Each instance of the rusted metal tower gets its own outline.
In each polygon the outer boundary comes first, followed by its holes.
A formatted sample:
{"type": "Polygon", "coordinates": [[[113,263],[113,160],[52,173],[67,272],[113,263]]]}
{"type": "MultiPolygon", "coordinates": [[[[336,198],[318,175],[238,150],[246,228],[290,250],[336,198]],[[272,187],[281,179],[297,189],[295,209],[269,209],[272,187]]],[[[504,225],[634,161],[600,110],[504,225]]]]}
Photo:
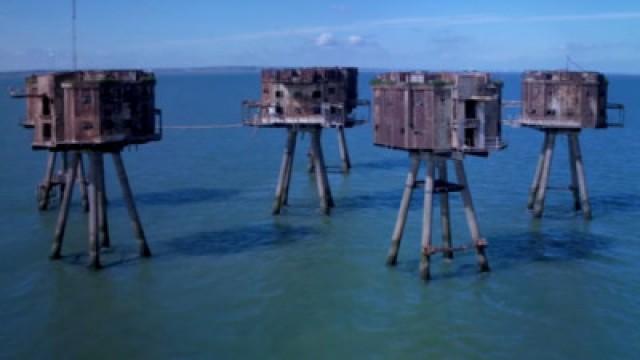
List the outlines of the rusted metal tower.
{"type": "Polygon", "coordinates": [[[421,183],[417,179],[419,168],[423,161],[426,167],[426,178],[424,182],[424,211],[421,248],[420,276],[426,280],[430,279],[430,256],[440,252],[448,259],[452,259],[455,251],[472,248],[476,250],[480,271],[489,271],[489,265],[485,252],[487,241],[481,236],[463,163],[465,155],[488,156],[490,151],[505,148],[501,135],[501,102],[502,84],[491,79],[489,74],[476,72],[448,73],[406,72],[395,72],[380,75],[372,83],[374,98],[374,145],[408,151],[411,163],[387,260],[388,266],[396,264],[413,190],[421,183]],[[472,238],[472,244],[457,247],[452,245],[449,206],[449,196],[451,192],[461,192],[466,217],[472,238]],[[443,243],[442,247],[432,246],[432,215],[434,194],[439,194],[443,243]],[[458,183],[449,182],[447,165],[449,161],[453,162],[458,183]]]}
{"type": "MultiPolygon", "coordinates": [[[[27,129],[34,129],[37,124],[51,123],[54,116],[61,118],[63,105],[60,100],[56,101],[53,95],[56,91],[60,92],[62,82],[73,77],[72,73],[56,73],[49,76],[31,76],[27,78],[24,92],[11,91],[11,96],[15,98],[26,98],[26,118],[21,125],[27,129]]],[[[49,148],[47,163],[43,180],[37,185],[36,196],[39,210],[45,210],[49,209],[52,194],[57,188],[60,200],[64,192],[65,176],[70,164],[68,155],[66,151],[59,151],[54,148],[49,148]]],[[[78,182],[81,192],[83,209],[88,212],[88,205],[84,166],[81,158],[78,164],[78,182]]],[[[39,139],[43,134],[34,134],[34,147],[39,147],[39,139]]],[[[46,132],[53,132],[54,128],[47,128],[46,132]]]]}
{"type": "Polygon", "coordinates": [[[619,104],[608,104],[608,81],[604,75],[596,72],[548,71],[532,71],[524,73],[522,81],[522,117],[515,124],[544,132],[544,140],[529,195],[528,208],[533,210],[534,217],[542,217],[556,139],[558,135],[566,135],[568,139],[569,164],[571,172],[571,183],[569,188],[574,198],[574,206],[577,211],[582,210],[584,218],[588,220],[592,218],[592,213],[588,195],[579,137],[581,130],[591,128],[600,129],[623,126],[624,116],[624,107],[619,104]],[[608,122],[607,109],[614,109],[619,111],[621,121],[617,123],[608,122]]]}
{"type": "Polygon", "coordinates": [[[27,110],[34,132],[32,147],[37,150],[45,150],[67,154],[70,158],[68,166],[64,166],[63,193],[50,258],[59,259],[73,191],[81,161],[81,156],[86,155],[89,160],[89,172],[86,184],[89,212],[89,247],[90,267],[100,269],[100,248],[110,246],[104,173],[104,153],[112,156],[127,208],[139,246],[141,256],[147,257],[151,255],[134,201],[132,192],[121,155],[122,149],[128,145],[141,144],[162,139],[160,110],[155,109],[155,78],[153,74],[134,70],[117,71],[83,71],[35,75],[27,79],[27,110]],[[31,93],[35,88],[38,93],[31,93]]]}
{"type": "Polygon", "coordinates": [[[285,128],[288,134],[273,206],[273,214],[279,214],[283,206],[288,204],[288,197],[298,133],[309,133],[311,140],[309,155],[311,162],[310,170],[315,172],[316,179],[321,208],[324,214],[329,214],[331,208],[335,206],[331,192],[326,169],[321,140],[322,130],[326,128],[337,128],[343,171],[348,171],[351,165],[343,129],[362,124],[366,121],[355,119],[351,114],[359,106],[368,106],[368,101],[358,100],[357,87],[358,70],[354,68],[287,68],[285,69],[264,69],[261,74],[262,90],[261,101],[243,101],[244,125],[261,128],[285,128]]]}

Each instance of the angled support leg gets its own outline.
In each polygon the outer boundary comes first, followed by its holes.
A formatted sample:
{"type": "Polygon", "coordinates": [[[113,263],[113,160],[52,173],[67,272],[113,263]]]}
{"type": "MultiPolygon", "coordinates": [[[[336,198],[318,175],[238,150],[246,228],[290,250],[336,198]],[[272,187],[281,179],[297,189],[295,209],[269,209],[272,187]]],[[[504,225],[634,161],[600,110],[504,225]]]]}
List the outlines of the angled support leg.
{"type": "Polygon", "coordinates": [[[556,136],[556,131],[552,130],[548,130],[546,133],[548,137],[545,148],[545,156],[540,177],[540,183],[537,192],[533,210],[534,217],[541,218],[544,210],[544,205],[550,172],[556,136]]]}
{"type": "Polygon", "coordinates": [[[351,168],[351,163],[345,135],[344,127],[340,126],[337,128],[338,134],[338,138],[339,148],[342,165],[342,169],[345,174],[349,172],[351,168]]]}
{"type": "Polygon", "coordinates": [[[329,187],[321,144],[321,128],[314,128],[311,132],[312,151],[314,163],[316,179],[316,184],[317,186],[321,204],[321,209],[325,215],[328,215],[333,204],[332,196],[329,187]]]}
{"type": "Polygon", "coordinates": [[[89,176],[88,187],[89,209],[89,267],[92,269],[97,270],[101,268],[100,259],[100,246],[98,236],[98,189],[97,189],[99,181],[99,153],[90,150],[89,154],[89,176]]]}
{"type": "Polygon", "coordinates": [[[573,146],[572,147],[573,142],[571,138],[571,134],[566,135],[568,139],[569,167],[570,165],[571,179],[570,190],[573,196],[574,202],[574,209],[577,211],[581,210],[582,206],[581,206],[579,190],[577,175],[576,162],[576,157],[575,152],[573,146]]]}
{"type": "Polygon", "coordinates": [[[430,257],[432,253],[432,216],[433,202],[435,159],[429,154],[426,159],[426,166],[427,168],[425,182],[424,207],[422,236],[421,243],[421,258],[419,271],[420,273],[420,277],[424,280],[428,280],[431,278],[430,273],[430,257]]]}
{"type": "Polygon", "coordinates": [[[413,191],[416,183],[417,175],[421,160],[418,153],[413,152],[410,154],[411,164],[407,177],[399,211],[392,238],[391,244],[387,258],[386,264],[393,267],[397,262],[398,253],[407,219],[407,216],[413,191]]]}
{"type": "Polygon", "coordinates": [[[54,238],[52,248],[50,254],[50,258],[53,260],[60,259],[62,246],[68,217],[69,209],[72,198],[77,169],[77,165],[80,154],[74,153],[72,160],[72,166],[66,171],[65,178],[66,184],[57,220],[54,238]]]}
{"type": "Polygon", "coordinates": [[[577,177],[578,187],[580,195],[581,205],[583,215],[586,220],[592,220],[592,214],[588,194],[585,176],[584,166],[582,156],[579,140],[578,133],[574,133],[570,135],[570,139],[574,154],[575,158],[575,162],[577,177]]]}
{"type": "Polygon", "coordinates": [[[293,137],[293,143],[291,147],[291,156],[289,159],[289,164],[287,168],[287,180],[284,184],[284,198],[282,202],[283,205],[289,205],[289,188],[291,185],[291,177],[293,173],[293,161],[295,157],[296,153],[296,147],[298,140],[298,131],[294,130],[295,133],[293,137]]]}
{"type": "Polygon", "coordinates": [[[543,166],[544,166],[546,149],[548,144],[549,136],[546,131],[544,134],[544,139],[541,151],[540,152],[534,176],[533,182],[530,189],[527,208],[529,209],[533,209],[537,193],[539,189],[542,172],[543,166]]]}
{"type": "Polygon", "coordinates": [[[120,152],[113,152],[112,155],[117,174],[122,190],[128,213],[131,221],[135,236],[139,244],[139,252],[142,257],[150,257],[151,253],[147,243],[143,228],[139,218],[132,192],[121,156],[120,152]]]}
{"type": "Polygon", "coordinates": [[[286,183],[288,182],[289,178],[290,164],[293,154],[293,150],[295,146],[296,131],[290,128],[288,131],[287,142],[285,146],[280,170],[272,212],[275,215],[279,214],[284,203],[286,183]]]}
{"type": "Polygon", "coordinates": [[[490,270],[488,260],[485,253],[486,241],[481,236],[469,186],[464,167],[463,160],[454,160],[457,177],[459,184],[463,186],[461,193],[464,206],[464,209],[472,240],[476,248],[478,264],[481,272],[485,272],[490,270]]]}
{"type": "MultiPolygon", "coordinates": [[[[449,196],[448,192],[445,191],[440,194],[440,209],[443,245],[446,250],[442,253],[445,259],[453,259],[454,255],[453,256],[451,233],[450,217],[449,196]]],[[[447,164],[447,159],[438,159],[437,161],[438,179],[444,183],[448,183],[447,164]]]]}
{"type": "Polygon", "coordinates": [[[297,130],[294,130],[294,134],[293,141],[290,152],[291,154],[288,165],[287,169],[287,173],[285,185],[284,190],[283,205],[288,205],[289,192],[293,170],[293,167],[297,142],[297,138],[298,134],[297,130]]]}
{"type": "Polygon", "coordinates": [[[98,224],[100,245],[105,248],[110,248],[110,239],[108,221],[108,213],[106,197],[106,188],[104,172],[104,155],[100,152],[97,156],[98,166],[97,198],[98,224]]]}
{"type": "Polygon", "coordinates": [[[42,182],[38,187],[38,206],[39,210],[47,210],[49,203],[50,193],[52,186],[53,179],[55,168],[57,153],[55,152],[49,152],[46,169],[45,176],[42,182]]]}
{"type": "Polygon", "coordinates": [[[314,173],[315,171],[315,161],[313,151],[313,145],[311,145],[307,153],[308,161],[309,159],[308,169],[307,169],[310,174],[314,173]]]}
{"type": "Polygon", "coordinates": [[[78,171],[77,169],[79,187],[80,187],[81,200],[81,204],[84,211],[88,212],[89,208],[88,207],[88,196],[86,179],[84,165],[84,161],[82,157],[81,153],[79,153],[80,158],[78,164],[78,171]]]}
{"type": "Polygon", "coordinates": [[[57,176],[56,175],[56,180],[55,184],[57,185],[59,189],[59,193],[60,201],[61,201],[65,190],[65,186],[66,184],[64,180],[61,183],[60,179],[64,179],[68,170],[69,166],[69,152],[64,150],[61,154],[62,165],[57,176]]]}

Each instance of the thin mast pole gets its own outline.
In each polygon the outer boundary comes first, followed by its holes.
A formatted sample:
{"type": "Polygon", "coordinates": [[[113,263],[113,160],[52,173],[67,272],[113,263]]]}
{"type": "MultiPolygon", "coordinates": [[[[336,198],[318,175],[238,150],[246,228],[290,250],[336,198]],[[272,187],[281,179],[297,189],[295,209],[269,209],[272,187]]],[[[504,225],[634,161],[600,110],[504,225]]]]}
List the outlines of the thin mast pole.
{"type": "Polygon", "coordinates": [[[76,24],[76,0],[72,0],[72,62],[73,70],[77,70],[77,45],[76,24]]]}

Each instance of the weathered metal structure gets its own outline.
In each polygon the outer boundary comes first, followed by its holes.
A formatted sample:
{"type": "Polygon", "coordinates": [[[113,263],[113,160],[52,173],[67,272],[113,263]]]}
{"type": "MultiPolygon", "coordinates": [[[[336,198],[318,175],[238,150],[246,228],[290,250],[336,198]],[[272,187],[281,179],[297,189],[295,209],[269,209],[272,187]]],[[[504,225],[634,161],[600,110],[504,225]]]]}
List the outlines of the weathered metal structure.
{"type": "Polygon", "coordinates": [[[476,250],[480,271],[489,271],[489,266],[485,251],[488,242],[481,236],[463,163],[464,155],[488,156],[491,151],[505,148],[501,136],[501,83],[492,81],[489,74],[474,72],[455,73],[396,72],[381,75],[372,82],[374,97],[374,144],[384,147],[409,151],[411,163],[386,264],[395,266],[413,191],[419,183],[417,176],[421,163],[425,161],[426,171],[424,205],[424,216],[420,270],[421,277],[426,280],[430,279],[430,257],[440,252],[450,260],[454,252],[472,248],[476,250]],[[456,247],[452,245],[449,206],[449,196],[451,192],[461,192],[466,217],[472,239],[472,244],[456,247]],[[443,247],[432,246],[432,215],[434,194],[439,194],[441,215],[443,247]],[[447,164],[452,160],[456,173],[457,183],[449,182],[447,164]]]}
{"type": "MultiPolygon", "coordinates": [[[[86,185],[89,213],[89,245],[90,267],[99,268],[100,247],[110,247],[107,214],[106,189],[104,178],[104,153],[112,155],[130,218],[133,224],[135,235],[139,242],[141,256],[148,257],[150,253],[137,211],[121,155],[123,147],[161,140],[161,114],[155,107],[155,76],[151,73],[134,70],[114,71],[83,71],[58,73],[30,76],[26,81],[26,93],[22,96],[27,98],[27,117],[24,126],[34,128],[32,147],[37,150],[47,150],[51,152],[45,183],[51,183],[55,154],[62,153],[66,163],[63,167],[63,194],[51,254],[52,259],[59,259],[74,185],[81,168],[81,155],[87,154],[90,167],[86,185]]],[[[85,182],[82,175],[79,182],[85,182]]]]}
{"type": "Polygon", "coordinates": [[[159,139],[161,128],[156,126],[156,115],[154,93],[155,79],[152,74],[140,71],[82,71],[39,75],[35,75],[27,79],[27,116],[26,125],[34,127],[34,136],[32,146],[37,149],[60,149],[65,150],[80,147],[123,143],[130,144],[141,144],[159,139]]]}
{"type": "Polygon", "coordinates": [[[535,129],[544,132],[544,139],[529,196],[528,207],[533,210],[534,217],[542,217],[555,143],[557,135],[566,135],[568,139],[569,155],[569,162],[571,173],[571,184],[569,188],[573,195],[575,210],[582,210],[585,219],[591,219],[592,215],[585,178],[584,166],[580,147],[579,136],[582,129],[603,129],[613,126],[621,126],[621,123],[609,123],[607,109],[625,110],[621,104],[608,104],[608,81],[603,74],[594,72],[554,71],[531,71],[523,74],[522,83],[522,112],[521,119],[517,121],[518,125],[535,129]]]}
{"type": "Polygon", "coordinates": [[[343,129],[362,124],[366,121],[354,118],[353,113],[358,106],[367,106],[368,102],[359,100],[357,89],[358,70],[354,68],[329,68],[316,67],[306,68],[264,69],[261,74],[262,92],[260,101],[243,101],[243,121],[246,126],[266,128],[287,128],[288,138],[285,149],[273,207],[273,214],[279,214],[283,205],[287,205],[289,188],[298,133],[303,132],[310,132],[311,144],[309,154],[311,164],[310,170],[315,172],[322,211],[327,215],[334,204],[327,175],[321,141],[321,136],[323,128],[336,128],[338,132],[338,140],[343,170],[347,173],[351,165],[345,137],[343,129]]]}
{"type": "Polygon", "coordinates": [[[451,73],[403,72],[394,72],[380,75],[372,84],[375,99],[374,114],[374,144],[399,149],[429,150],[441,153],[456,151],[471,154],[485,155],[493,149],[504,147],[501,136],[501,103],[502,83],[492,80],[488,73],[474,72],[451,73]]]}

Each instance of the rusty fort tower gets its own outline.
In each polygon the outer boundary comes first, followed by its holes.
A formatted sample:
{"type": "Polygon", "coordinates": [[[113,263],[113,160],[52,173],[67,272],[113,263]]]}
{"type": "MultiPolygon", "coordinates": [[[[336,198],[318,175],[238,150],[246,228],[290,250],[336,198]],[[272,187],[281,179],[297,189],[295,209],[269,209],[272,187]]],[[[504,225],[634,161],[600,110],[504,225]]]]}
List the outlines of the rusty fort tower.
{"type": "Polygon", "coordinates": [[[454,251],[472,248],[476,250],[480,271],[489,271],[489,266],[485,251],[487,243],[481,236],[463,163],[464,155],[488,156],[490,151],[504,148],[501,138],[501,102],[502,84],[491,80],[488,73],[469,72],[457,73],[395,72],[381,75],[372,82],[374,97],[374,141],[375,145],[409,152],[411,163],[387,260],[388,265],[395,266],[413,191],[421,183],[417,179],[418,171],[422,162],[426,163],[426,177],[424,181],[424,210],[421,251],[420,276],[427,281],[430,277],[430,257],[440,251],[448,259],[453,258],[454,251]],[[461,192],[466,217],[472,238],[472,244],[456,247],[452,245],[449,208],[449,196],[451,192],[461,192]],[[434,193],[439,195],[443,242],[443,247],[432,246],[432,213],[434,193]],[[457,183],[449,183],[447,167],[448,162],[453,162],[457,183]]]}
{"type": "Polygon", "coordinates": [[[273,214],[279,214],[283,206],[287,204],[298,133],[310,133],[311,144],[309,154],[311,164],[310,168],[315,174],[321,209],[326,215],[334,205],[327,174],[321,141],[321,136],[323,128],[336,128],[338,132],[338,139],[343,171],[347,172],[351,166],[344,130],[366,122],[353,118],[352,113],[359,106],[369,104],[365,101],[358,100],[357,86],[358,72],[357,68],[287,68],[285,69],[264,69],[261,74],[262,90],[261,101],[243,101],[244,125],[262,128],[285,128],[288,134],[277,185],[273,209],[273,214]]]}
{"type": "Polygon", "coordinates": [[[48,150],[54,154],[61,153],[71,158],[64,167],[63,192],[51,253],[51,259],[59,259],[74,186],[79,172],[82,154],[88,156],[89,168],[85,193],[88,200],[89,222],[89,247],[90,267],[100,268],[100,247],[110,247],[104,174],[104,153],[112,156],[127,208],[139,246],[141,256],[146,257],[151,255],[136,208],[121,154],[124,147],[134,144],[141,144],[162,139],[160,111],[155,109],[155,78],[153,74],[140,71],[80,71],[35,75],[27,79],[27,123],[34,131],[32,147],[37,150],[48,150]]]}
{"type": "MultiPolygon", "coordinates": [[[[26,98],[27,115],[21,125],[27,129],[34,129],[37,123],[39,133],[34,133],[34,148],[40,147],[44,137],[50,137],[53,130],[52,125],[53,118],[63,118],[62,109],[62,82],[68,79],[71,73],[58,73],[47,76],[32,76],[26,79],[25,93],[11,92],[12,98],[26,98]]],[[[49,152],[44,177],[37,187],[36,196],[39,210],[48,210],[54,190],[57,190],[60,200],[64,192],[65,176],[70,164],[69,155],[66,151],[60,151],[55,148],[48,148],[49,152]]],[[[78,163],[78,182],[81,192],[83,210],[88,211],[88,203],[85,176],[84,163],[81,157],[78,163]]]]}
{"type": "Polygon", "coordinates": [[[585,177],[585,173],[579,139],[581,130],[590,128],[601,129],[613,126],[622,126],[622,123],[608,123],[607,109],[617,109],[624,119],[623,105],[607,103],[608,82],[603,74],[591,72],[551,71],[531,71],[524,73],[522,81],[522,118],[515,124],[544,132],[544,139],[529,196],[528,207],[533,210],[533,215],[538,218],[542,216],[556,138],[560,135],[566,135],[568,139],[569,164],[571,172],[571,183],[569,188],[573,195],[575,210],[582,210],[585,219],[591,219],[592,215],[585,177]]]}

